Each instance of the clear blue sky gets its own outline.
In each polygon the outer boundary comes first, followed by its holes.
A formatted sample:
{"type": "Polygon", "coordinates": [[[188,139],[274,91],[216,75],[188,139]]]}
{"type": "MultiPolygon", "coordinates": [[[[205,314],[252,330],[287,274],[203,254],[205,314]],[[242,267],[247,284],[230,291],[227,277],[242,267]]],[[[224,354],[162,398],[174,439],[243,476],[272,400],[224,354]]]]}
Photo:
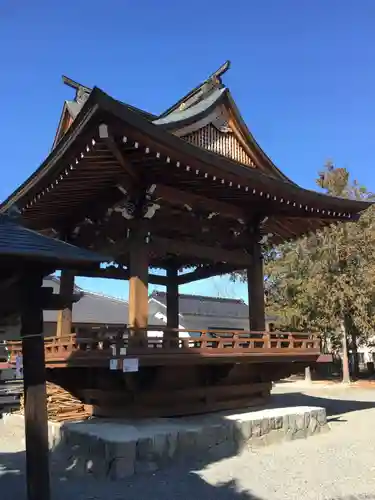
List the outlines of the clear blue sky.
{"type": "MultiPolygon", "coordinates": [[[[61,75],[65,74],[89,86],[95,85],[124,101],[155,113],[161,112],[207,76],[228,58],[233,66],[225,77],[245,120],[264,150],[287,175],[304,187],[313,188],[317,171],[329,157],[340,166],[345,166],[362,183],[375,190],[374,160],[375,124],[375,0],[316,0],[312,2],[297,0],[242,0],[206,2],[195,0],[180,2],[168,0],[125,0],[49,2],[45,0],[0,0],[0,52],[2,68],[0,82],[1,108],[1,167],[0,200],[4,199],[35,169],[49,152],[64,100],[71,97],[71,91],[61,83],[61,75]]],[[[245,286],[230,285],[226,280],[217,279],[182,288],[183,292],[245,296],[245,286]]],[[[90,288],[127,297],[127,284],[85,280],[79,282],[90,288]]]]}

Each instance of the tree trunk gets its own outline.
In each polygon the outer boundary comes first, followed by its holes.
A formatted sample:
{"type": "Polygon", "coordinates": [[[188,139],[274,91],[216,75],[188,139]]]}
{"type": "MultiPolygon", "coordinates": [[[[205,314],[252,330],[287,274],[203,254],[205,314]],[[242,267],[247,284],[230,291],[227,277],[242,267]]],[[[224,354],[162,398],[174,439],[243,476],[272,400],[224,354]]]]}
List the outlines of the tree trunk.
{"type": "Polygon", "coordinates": [[[350,383],[351,381],[350,377],[349,362],[348,354],[347,335],[347,330],[345,321],[344,318],[341,322],[341,326],[342,354],[342,382],[345,383],[350,383]]]}
{"type": "Polygon", "coordinates": [[[325,332],[321,337],[321,350],[323,354],[327,354],[328,352],[327,339],[327,335],[325,332]]]}
{"type": "Polygon", "coordinates": [[[305,369],[305,382],[311,383],[311,370],[310,366],[307,366],[305,369]]]}
{"type": "Polygon", "coordinates": [[[353,371],[352,375],[356,378],[358,378],[359,374],[359,361],[358,350],[357,339],[358,337],[356,332],[352,332],[351,335],[352,343],[353,363],[353,371]]]}

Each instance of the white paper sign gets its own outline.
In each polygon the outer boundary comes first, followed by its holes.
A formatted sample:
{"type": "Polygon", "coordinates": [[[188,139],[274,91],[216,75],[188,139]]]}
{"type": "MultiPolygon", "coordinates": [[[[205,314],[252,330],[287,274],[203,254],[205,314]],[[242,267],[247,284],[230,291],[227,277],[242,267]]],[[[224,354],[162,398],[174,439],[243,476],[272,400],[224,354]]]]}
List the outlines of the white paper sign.
{"type": "Polygon", "coordinates": [[[120,350],[120,354],[121,356],[125,356],[127,353],[127,348],[125,347],[121,347],[120,350]]]}
{"type": "Polygon", "coordinates": [[[118,360],[116,359],[110,359],[110,370],[117,370],[118,368],[118,360]]]}
{"type": "Polygon", "coordinates": [[[137,358],[126,358],[124,359],[123,360],[123,372],[138,372],[139,368],[139,359],[137,358]]]}

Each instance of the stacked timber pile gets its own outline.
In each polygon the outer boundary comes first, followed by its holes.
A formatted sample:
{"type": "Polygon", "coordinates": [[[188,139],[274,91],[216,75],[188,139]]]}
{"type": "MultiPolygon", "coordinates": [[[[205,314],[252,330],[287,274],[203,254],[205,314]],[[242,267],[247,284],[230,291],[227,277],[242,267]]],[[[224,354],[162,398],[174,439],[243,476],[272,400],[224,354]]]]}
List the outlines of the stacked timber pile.
{"type": "MultiPolygon", "coordinates": [[[[47,394],[47,406],[48,420],[55,422],[66,422],[86,419],[90,417],[91,413],[83,403],[65,390],[57,385],[47,382],[46,386],[47,394]]],[[[20,413],[23,414],[24,410],[24,395],[22,392],[20,403],[20,413]]]]}

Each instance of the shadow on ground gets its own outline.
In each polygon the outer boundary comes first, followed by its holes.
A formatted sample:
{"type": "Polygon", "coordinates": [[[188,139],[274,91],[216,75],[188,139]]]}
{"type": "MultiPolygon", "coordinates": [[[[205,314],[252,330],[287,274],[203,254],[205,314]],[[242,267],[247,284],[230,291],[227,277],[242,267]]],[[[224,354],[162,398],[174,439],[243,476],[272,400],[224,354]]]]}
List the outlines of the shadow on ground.
{"type": "Polygon", "coordinates": [[[369,390],[369,397],[363,401],[347,399],[351,394],[355,394],[356,389],[336,388],[330,393],[330,397],[326,397],[316,396],[310,393],[323,389],[316,386],[311,387],[304,390],[309,393],[301,392],[285,392],[280,394],[276,393],[272,394],[271,401],[267,408],[286,408],[292,406],[319,406],[325,408],[327,413],[327,417],[331,418],[357,411],[368,410],[375,407],[375,390],[372,395],[369,390]]]}
{"type": "MultiPolygon", "coordinates": [[[[52,473],[52,500],[158,500],[265,500],[249,492],[239,491],[235,479],[224,484],[214,485],[209,484],[194,471],[181,468],[172,468],[167,471],[160,472],[147,477],[135,476],[129,480],[115,481],[99,481],[91,478],[83,479],[65,479],[52,473]]],[[[0,453],[0,482],[1,500],[26,500],[26,495],[24,453],[0,453]]]]}
{"type": "MultiPolygon", "coordinates": [[[[271,403],[266,408],[282,408],[296,406],[316,406],[326,408],[327,417],[335,417],[352,412],[360,411],[375,408],[375,390],[374,392],[374,401],[363,401],[344,399],[336,399],[334,393],[331,393],[333,397],[331,398],[326,398],[300,392],[291,392],[279,394],[272,394],[271,403]]],[[[313,387],[312,390],[318,389],[313,387]]]]}
{"type": "MultiPolygon", "coordinates": [[[[235,479],[225,483],[220,483],[220,477],[215,478],[215,484],[209,484],[199,473],[219,459],[228,459],[239,453],[244,446],[237,438],[234,446],[225,448],[225,451],[210,458],[205,456],[198,461],[186,461],[169,466],[165,469],[154,473],[136,475],[126,480],[114,481],[94,479],[89,476],[82,478],[75,477],[65,473],[55,466],[54,461],[58,453],[57,449],[51,454],[52,470],[52,500],[144,500],[212,500],[269,500],[260,497],[248,491],[240,491],[235,479]]],[[[333,418],[346,413],[375,408],[375,402],[324,398],[297,392],[291,392],[284,394],[276,394],[272,397],[271,404],[267,407],[312,406],[321,406],[326,408],[328,416],[333,418]]],[[[0,484],[1,500],[26,500],[25,485],[25,457],[23,452],[13,453],[0,453],[0,484]]],[[[332,499],[333,500],[375,500],[375,496],[358,495],[332,499]]],[[[249,473],[252,469],[251,455],[249,455],[249,473]]],[[[232,478],[236,475],[237,470],[233,469],[232,478]]],[[[228,462],[228,468],[233,466],[228,462]]],[[[280,491],[281,497],[285,493],[280,491]]]]}

